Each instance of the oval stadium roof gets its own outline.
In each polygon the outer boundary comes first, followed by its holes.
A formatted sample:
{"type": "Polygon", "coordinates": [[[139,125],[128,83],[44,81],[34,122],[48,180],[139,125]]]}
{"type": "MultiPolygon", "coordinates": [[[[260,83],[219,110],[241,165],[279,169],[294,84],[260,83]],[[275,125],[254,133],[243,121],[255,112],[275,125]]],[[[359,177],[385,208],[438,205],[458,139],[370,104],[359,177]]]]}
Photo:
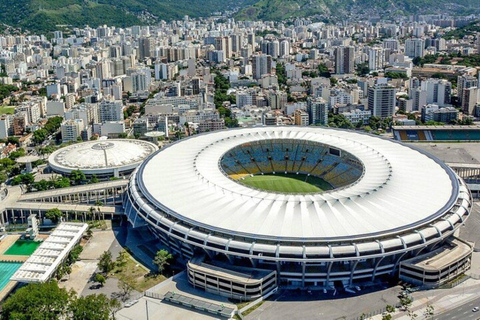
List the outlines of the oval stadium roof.
{"type": "Polygon", "coordinates": [[[450,209],[458,194],[458,182],[453,171],[435,158],[420,151],[391,140],[351,131],[320,128],[292,127],[267,127],[218,131],[183,140],[159,151],[142,164],[136,175],[140,191],[149,201],[162,210],[192,225],[223,233],[276,240],[281,239],[353,239],[400,233],[430,223],[450,209]],[[278,194],[250,188],[232,180],[224,174],[219,165],[220,160],[227,151],[239,145],[255,140],[287,139],[310,140],[345,150],[360,160],[364,166],[364,174],[357,182],[344,188],[313,194],[278,194]]]}

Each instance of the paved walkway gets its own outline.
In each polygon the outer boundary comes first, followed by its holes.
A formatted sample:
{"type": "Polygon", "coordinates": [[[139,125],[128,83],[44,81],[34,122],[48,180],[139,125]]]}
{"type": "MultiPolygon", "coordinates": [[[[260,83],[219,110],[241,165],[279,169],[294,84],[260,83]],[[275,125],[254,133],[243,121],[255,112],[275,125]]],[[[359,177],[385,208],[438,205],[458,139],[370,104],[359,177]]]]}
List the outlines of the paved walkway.
{"type": "Polygon", "coordinates": [[[102,190],[110,188],[122,187],[127,185],[129,181],[128,179],[119,179],[121,180],[116,180],[101,182],[93,184],[74,186],[65,188],[55,189],[45,191],[35,192],[31,192],[24,194],[19,197],[19,201],[30,201],[37,200],[43,198],[47,198],[78,193],[87,192],[94,190],[102,190]]]}
{"type": "Polygon", "coordinates": [[[196,311],[192,309],[185,308],[175,305],[162,302],[158,300],[145,297],[142,297],[137,303],[130,307],[121,309],[114,315],[117,320],[160,320],[203,320],[224,319],[226,318],[220,318],[216,316],[196,311]]]}
{"type": "Polygon", "coordinates": [[[4,239],[0,241],[0,255],[3,255],[8,249],[12,245],[20,238],[20,235],[17,235],[13,234],[11,235],[7,235],[4,239]]]}
{"type": "MultiPolygon", "coordinates": [[[[136,304],[130,307],[126,307],[120,310],[116,313],[116,319],[120,320],[147,319],[176,320],[199,320],[226,319],[215,315],[202,312],[190,308],[164,302],[162,300],[149,298],[144,296],[140,298],[136,304]],[[147,314],[147,307],[148,309],[148,317],[147,314]]],[[[188,282],[185,272],[170,278],[147,291],[163,296],[169,291],[178,293],[187,296],[206,301],[211,303],[222,304],[228,307],[236,308],[236,306],[223,297],[205,292],[205,291],[193,288],[188,282]]]]}
{"type": "Polygon", "coordinates": [[[97,268],[98,259],[103,252],[109,249],[115,238],[112,230],[107,230],[105,231],[95,231],[92,238],[89,241],[84,247],[79,260],[72,265],[72,271],[67,281],[60,281],[59,286],[67,289],[68,290],[72,289],[76,291],[77,295],[81,295],[84,290],[88,285],[89,280],[91,279],[97,268]]]}

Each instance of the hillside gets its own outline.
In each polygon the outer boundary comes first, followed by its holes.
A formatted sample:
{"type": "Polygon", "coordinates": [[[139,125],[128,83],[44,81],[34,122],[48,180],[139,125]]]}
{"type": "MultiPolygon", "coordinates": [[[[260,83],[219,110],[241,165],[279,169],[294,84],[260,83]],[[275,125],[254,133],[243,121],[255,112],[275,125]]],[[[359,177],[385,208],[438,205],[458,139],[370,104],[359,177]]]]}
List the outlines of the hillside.
{"type": "Polygon", "coordinates": [[[475,12],[479,12],[478,0],[327,0],[14,0],[0,0],[0,23],[27,29],[33,32],[46,32],[58,29],[57,25],[69,25],[81,27],[87,24],[93,27],[105,24],[119,26],[129,26],[137,24],[152,24],[162,20],[180,19],[185,15],[193,17],[209,17],[212,13],[236,7],[242,9],[236,14],[237,19],[252,20],[258,19],[267,20],[281,20],[286,18],[322,15],[326,19],[336,18],[343,19],[352,15],[352,12],[362,14],[367,17],[377,14],[384,16],[395,14],[404,14],[450,12],[463,14],[475,12]]]}
{"type": "Polygon", "coordinates": [[[168,20],[182,18],[185,14],[193,17],[208,16],[217,11],[226,9],[242,1],[228,0],[203,0],[199,1],[193,0],[14,0],[0,0],[0,23],[22,27],[34,32],[43,32],[55,30],[57,25],[83,26],[87,24],[94,27],[102,24],[121,26],[129,26],[137,24],[153,23],[163,19],[168,20]]]}
{"type": "Polygon", "coordinates": [[[408,14],[451,13],[466,14],[474,12],[480,12],[480,8],[477,0],[391,0],[387,1],[383,0],[260,0],[254,4],[246,7],[237,14],[237,18],[248,20],[260,19],[265,20],[280,20],[295,17],[301,17],[317,15],[322,15],[326,18],[344,18],[348,16],[352,13],[358,13],[367,16],[374,14],[378,14],[382,16],[393,14],[408,14]]]}

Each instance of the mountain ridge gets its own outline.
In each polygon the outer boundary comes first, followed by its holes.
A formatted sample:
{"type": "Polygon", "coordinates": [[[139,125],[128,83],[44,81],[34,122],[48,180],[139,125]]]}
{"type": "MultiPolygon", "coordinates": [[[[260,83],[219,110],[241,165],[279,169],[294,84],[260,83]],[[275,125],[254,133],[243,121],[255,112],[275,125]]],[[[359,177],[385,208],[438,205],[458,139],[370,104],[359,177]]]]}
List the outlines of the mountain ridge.
{"type": "Polygon", "coordinates": [[[71,25],[75,27],[81,27],[87,25],[94,27],[105,24],[123,27],[134,25],[140,25],[153,24],[161,20],[181,19],[185,14],[194,17],[203,17],[210,16],[213,12],[236,8],[240,8],[235,17],[244,20],[281,20],[291,18],[319,15],[327,19],[346,19],[354,13],[363,14],[367,17],[377,14],[384,16],[420,13],[433,13],[444,12],[466,14],[474,11],[479,12],[478,0],[404,0],[254,0],[14,0],[0,0],[0,23],[22,28],[35,32],[50,32],[57,29],[59,25],[71,25]]]}

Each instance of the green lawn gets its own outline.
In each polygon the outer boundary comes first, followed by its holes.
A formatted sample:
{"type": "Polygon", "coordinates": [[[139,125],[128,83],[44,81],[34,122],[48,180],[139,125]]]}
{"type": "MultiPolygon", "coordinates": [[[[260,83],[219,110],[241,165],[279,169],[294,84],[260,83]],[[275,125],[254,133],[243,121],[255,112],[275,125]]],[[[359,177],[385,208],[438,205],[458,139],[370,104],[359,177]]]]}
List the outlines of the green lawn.
{"type": "Polygon", "coordinates": [[[0,115],[7,114],[14,114],[15,111],[15,107],[13,106],[0,106],[0,115]]]}
{"type": "Polygon", "coordinates": [[[267,191],[271,191],[285,193],[309,193],[320,192],[333,189],[331,188],[333,187],[324,180],[320,178],[311,176],[309,177],[303,174],[267,174],[263,175],[258,175],[245,177],[245,178],[238,181],[244,185],[267,191]]]}

